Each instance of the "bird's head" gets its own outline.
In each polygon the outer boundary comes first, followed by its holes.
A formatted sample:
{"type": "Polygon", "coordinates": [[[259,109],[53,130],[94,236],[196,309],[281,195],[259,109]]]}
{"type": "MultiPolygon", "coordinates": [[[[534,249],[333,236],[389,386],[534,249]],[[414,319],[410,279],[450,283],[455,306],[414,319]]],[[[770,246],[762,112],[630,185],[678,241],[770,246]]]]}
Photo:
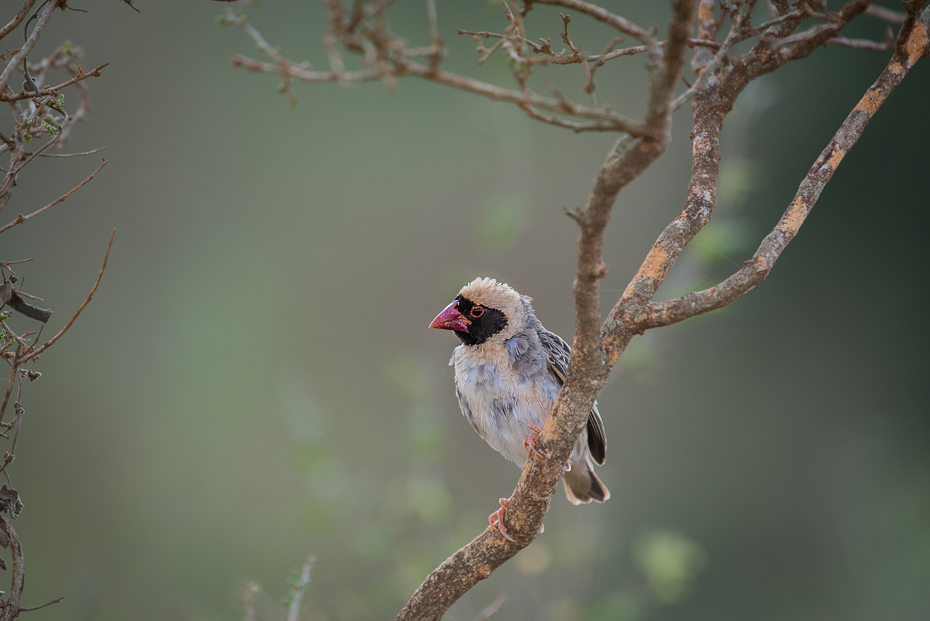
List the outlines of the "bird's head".
{"type": "Polygon", "coordinates": [[[525,322],[525,306],[519,294],[506,284],[489,278],[478,278],[461,289],[456,298],[432,321],[429,328],[452,330],[464,345],[479,345],[489,342],[503,342],[521,330],[525,322]]]}

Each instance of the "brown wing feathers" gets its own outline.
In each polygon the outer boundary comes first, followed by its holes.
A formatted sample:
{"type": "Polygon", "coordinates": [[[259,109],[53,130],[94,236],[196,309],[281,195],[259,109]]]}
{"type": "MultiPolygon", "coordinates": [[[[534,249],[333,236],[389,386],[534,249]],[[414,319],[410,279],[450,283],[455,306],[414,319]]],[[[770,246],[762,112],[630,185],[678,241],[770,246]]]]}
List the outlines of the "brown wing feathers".
{"type": "MultiPolygon", "coordinates": [[[[567,373],[567,369],[571,358],[571,348],[562,338],[553,333],[541,328],[538,333],[542,346],[546,353],[550,369],[558,380],[560,385],[564,384],[567,373]]],[[[593,459],[597,465],[604,465],[606,457],[606,436],[602,420],[595,404],[587,418],[588,445],[593,459]]]]}

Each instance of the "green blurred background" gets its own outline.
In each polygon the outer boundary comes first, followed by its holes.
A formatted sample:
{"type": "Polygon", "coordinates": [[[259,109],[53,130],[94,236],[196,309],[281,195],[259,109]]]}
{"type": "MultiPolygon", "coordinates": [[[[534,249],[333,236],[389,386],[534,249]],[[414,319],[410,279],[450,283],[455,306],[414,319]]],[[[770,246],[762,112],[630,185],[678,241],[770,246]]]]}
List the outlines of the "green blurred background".
{"type": "MultiPolygon", "coordinates": [[[[576,227],[561,210],[582,205],[613,136],[577,135],[530,121],[512,107],[408,78],[393,96],[381,84],[297,86],[297,106],[275,91],[279,79],[231,68],[231,53],[258,54],[243,32],[216,24],[221,2],[137,0],[141,15],[112,0],[84,0],[85,13],[57,13],[33,56],[39,58],[67,39],[86,49],[85,68],[112,63],[92,85],[95,113],[76,131],[68,152],[105,146],[110,163],[92,183],[50,212],[3,236],[3,259],[36,258],[18,271],[56,313],[49,326],[58,329],[84,298],[97,273],[111,227],[119,230],[101,288],[78,324],[34,367],[45,374],[25,394],[26,414],[11,475],[27,506],[16,523],[27,555],[26,607],[65,594],[65,602],[30,615],[32,619],[236,619],[247,578],[265,587],[256,600],[262,618],[279,619],[288,574],[311,553],[317,556],[304,608],[307,619],[390,619],[431,568],[479,533],[520,472],[483,443],[459,413],[447,362],[456,339],[425,327],[464,283],[479,275],[497,276],[531,297],[545,326],[571,340],[576,227]]],[[[473,619],[502,593],[510,598],[495,618],[569,620],[926,619],[930,613],[930,439],[926,270],[929,61],[923,60],[881,109],[766,282],[728,309],[635,339],[599,400],[611,443],[601,477],[613,492],[606,505],[571,507],[558,491],[542,537],[453,606],[448,618],[473,619]]],[[[720,205],[714,222],[690,247],[659,294],[665,299],[732,274],[777,220],[813,161],[890,55],[831,47],[754,84],[743,96],[723,131],[720,205]]],[[[661,229],[680,210],[690,168],[689,114],[681,112],[669,152],[621,195],[608,231],[603,310],[615,301],[661,229]]],[[[319,44],[327,22],[319,3],[269,0],[246,15],[289,58],[327,67],[319,44]]],[[[440,1],[438,21],[451,52],[446,67],[503,85],[512,84],[503,61],[476,67],[473,41],[454,29],[502,30],[503,17],[491,3],[440,1]]],[[[24,173],[4,218],[42,206],[84,178],[99,160],[94,157],[39,161],[24,173]]],[[[641,58],[610,62],[598,72],[598,100],[633,116],[643,112],[646,76],[641,58]]],[[[393,30],[425,45],[425,3],[403,0],[391,11],[393,30]]],[[[580,100],[583,70],[570,67],[539,72],[533,84],[543,92],[552,84],[580,100]]],[[[612,34],[576,15],[571,35],[584,50],[598,53],[612,34]]],[[[666,24],[668,4],[628,2],[613,7],[643,24],[666,24]]],[[[531,13],[530,31],[559,41],[558,13],[539,7],[531,13]]],[[[881,39],[885,25],[865,16],[851,34],[881,39]]]]}

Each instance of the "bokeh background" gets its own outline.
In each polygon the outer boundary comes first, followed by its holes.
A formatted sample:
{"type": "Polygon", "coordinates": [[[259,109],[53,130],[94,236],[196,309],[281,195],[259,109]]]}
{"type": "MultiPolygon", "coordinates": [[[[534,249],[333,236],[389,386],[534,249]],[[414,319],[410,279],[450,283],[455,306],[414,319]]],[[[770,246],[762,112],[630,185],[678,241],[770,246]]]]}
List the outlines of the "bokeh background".
{"type": "MultiPolygon", "coordinates": [[[[92,81],[95,112],[75,133],[68,152],[106,146],[107,168],[66,203],[3,236],[3,259],[36,258],[18,271],[56,312],[49,327],[61,327],[95,279],[111,228],[119,232],[97,297],[71,331],[35,367],[44,377],[26,388],[26,412],[12,477],[27,506],[17,521],[29,570],[24,606],[66,595],[62,604],[31,614],[33,619],[236,619],[247,579],[263,585],[255,603],[262,618],[278,620],[289,574],[310,554],[317,556],[304,606],[307,619],[390,619],[431,569],[483,529],[500,496],[510,495],[520,472],[484,444],[458,412],[447,362],[457,340],[425,326],[476,275],[496,276],[531,297],[545,326],[571,340],[576,228],[561,209],[582,205],[613,136],[575,134],[529,121],[517,109],[428,83],[403,79],[392,96],[382,84],[297,86],[297,106],[275,91],[279,79],[231,68],[232,53],[258,54],[241,30],[216,24],[221,2],[136,0],[141,15],[112,0],[84,0],[85,13],[56,14],[33,56],[39,58],[67,39],[85,48],[85,68],[110,61],[104,77],[92,81]]],[[[509,599],[496,618],[521,620],[926,619],[930,613],[930,446],[926,256],[930,61],[922,61],[871,123],[765,284],[729,308],[634,340],[599,401],[610,441],[607,464],[599,473],[613,494],[606,505],[571,507],[558,492],[541,538],[461,600],[448,618],[473,619],[502,593],[509,599]]],[[[812,162],[887,61],[888,54],[829,47],[752,85],[726,123],[718,215],[685,254],[660,293],[667,299],[733,273],[777,220],[812,162]]],[[[682,111],[667,155],[621,195],[607,235],[604,311],[617,298],[661,229],[681,209],[689,168],[688,113],[682,111]]],[[[246,15],[289,58],[327,66],[319,44],[326,25],[322,4],[269,0],[246,15]]],[[[455,28],[501,31],[504,22],[497,5],[480,2],[439,2],[439,25],[451,51],[446,67],[504,85],[512,83],[503,61],[476,66],[473,40],[455,35],[455,28]]],[[[100,158],[40,161],[25,172],[4,219],[46,204],[86,177],[100,158]]],[[[613,61],[598,72],[598,99],[634,116],[644,109],[646,72],[640,58],[613,61]]],[[[424,3],[402,0],[392,11],[392,27],[415,43],[426,43],[424,3]]],[[[581,68],[540,71],[533,84],[583,97],[581,68]]],[[[598,52],[613,34],[577,15],[571,33],[585,51],[598,52]]],[[[643,24],[666,24],[667,3],[626,2],[613,7],[643,24]]],[[[531,13],[530,31],[559,41],[558,13],[539,7],[531,13]]],[[[885,25],[865,16],[852,33],[881,39],[885,25]]]]}

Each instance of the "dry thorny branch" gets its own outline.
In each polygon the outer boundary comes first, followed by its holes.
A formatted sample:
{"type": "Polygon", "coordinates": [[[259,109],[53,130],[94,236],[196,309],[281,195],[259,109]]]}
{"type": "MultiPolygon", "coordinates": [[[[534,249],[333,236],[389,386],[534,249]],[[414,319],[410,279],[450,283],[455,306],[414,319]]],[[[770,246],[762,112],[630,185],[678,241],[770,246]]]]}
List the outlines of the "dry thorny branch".
{"type": "Polygon", "coordinates": [[[665,38],[606,9],[583,0],[503,0],[504,28],[496,33],[461,29],[458,34],[475,37],[480,64],[496,53],[506,55],[516,87],[511,89],[448,72],[441,66],[447,52],[438,30],[435,0],[427,0],[428,46],[414,47],[390,31],[386,15],[391,0],[357,0],[348,7],[339,0],[323,0],[329,11],[330,28],[323,41],[330,68],[316,71],[309,63],[293,63],[268,44],[243,16],[227,9],[223,22],[241,27],[269,59],[263,61],[236,55],[233,65],[284,77],[280,89],[293,99],[292,81],[353,83],[380,80],[393,90],[399,77],[414,76],[516,105],[532,119],[577,131],[613,131],[622,133],[599,170],[585,208],[568,212],[581,229],[575,291],[576,324],[571,367],[554,411],[535,442],[545,457],[530,455],[506,513],[507,528],[517,540],[510,543],[491,527],[449,558],[427,578],[400,613],[400,619],[437,619],[464,593],[537,537],[560,473],[596,397],[633,336],[725,306],[760,284],[805,220],[824,187],[872,117],[919,59],[930,54],[930,8],[924,8],[925,0],[907,0],[903,12],[871,6],[871,0],[850,0],[837,11],[829,11],[822,0],[768,0],[766,9],[755,1],[674,0],[665,38]],[[837,131],[804,178],[779,222],[739,270],[714,287],[660,303],[652,299],[686,246],[710,220],[715,208],[720,161],[719,137],[725,118],[749,82],[830,44],[892,53],[889,63],[837,131]],[[604,232],[618,194],[664,152],[670,139],[670,115],[690,102],[692,113],[692,172],[681,213],[665,228],[604,322],[599,314],[599,283],[608,270],[602,259],[604,232]],[[650,76],[646,113],[642,121],[624,117],[595,101],[595,73],[605,63],[645,53],[650,76]],[[587,103],[574,102],[558,92],[543,96],[529,86],[536,69],[552,65],[582,65],[587,103]],[[593,54],[584,51],[570,31],[574,14],[610,25],[617,33],[593,54]],[[550,37],[531,40],[526,25],[535,5],[552,5],[561,9],[561,23],[534,24],[557,33],[566,48],[556,51],[550,37]],[[840,37],[847,24],[864,13],[888,23],[889,34],[876,41],[840,37]],[[690,67],[696,75],[695,83],[678,94],[689,49],[693,49],[690,67]],[[749,51],[731,55],[735,45],[750,40],[749,51]],[[349,69],[346,54],[361,57],[356,69],[349,69]],[[620,48],[626,37],[632,37],[639,45],[620,48]],[[889,29],[899,25],[896,37],[889,29]]]}
{"type": "MultiPolygon", "coordinates": [[[[25,169],[39,157],[69,157],[96,153],[101,149],[80,153],[56,153],[67,141],[76,124],[92,110],[86,79],[101,76],[105,63],[88,72],[79,63],[83,53],[81,49],[66,42],[37,63],[30,63],[28,58],[57,9],[61,12],[69,9],[65,0],[44,0],[35,7],[37,0],[24,0],[9,22],[0,29],[0,40],[22,32],[23,42],[20,48],[9,51],[10,57],[0,54],[0,59],[5,63],[0,79],[0,101],[9,105],[11,126],[7,134],[0,130],[0,154],[9,152],[10,158],[0,185],[0,215],[6,209],[25,169]],[[66,106],[63,90],[71,87],[78,90],[79,97],[75,106],[66,106]],[[21,86],[11,86],[21,73],[21,86]]],[[[111,236],[99,274],[85,301],[52,338],[41,341],[44,325],[29,331],[29,324],[49,322],[53,311],[33,305],[25,300],[43,301],[23,290],[24,279],[15,270],[32,259],[12,260],[0,259],[0,356],[11,367],[0,410],[0,437],[10,440],[10,449],[4,453],[0,469],[6,481],[0,488],[0,546],[10,549],[12,559],[11,584],[5,599],[0,599],[0,621],[14,619],[20,613],[39,609],[61,601],[60,597],[35,607],[20,607],[25,575],[23,549],[13,525],[23,506],[7,467],[15,460],[17,443],[25,410],[23,404],[23,378],[34,382],[42,374],[25,366],[32,364],[68,330],[93,297],[103,275],[115,232],[111,236]],[[27,331],[12,326],[15,313],[28,318],[27,331]],[[13,416],[8,422],[5,416],[15,389],[13,416]]],[[[91,181],[108,161],[104,160],[87,178],[52,202],[25,215],[21,213],[0,227],[0,235],[51,209],[91,181]]],[[[7,570],[6,562],[0,559],[0,569],[7,570]]]]}

